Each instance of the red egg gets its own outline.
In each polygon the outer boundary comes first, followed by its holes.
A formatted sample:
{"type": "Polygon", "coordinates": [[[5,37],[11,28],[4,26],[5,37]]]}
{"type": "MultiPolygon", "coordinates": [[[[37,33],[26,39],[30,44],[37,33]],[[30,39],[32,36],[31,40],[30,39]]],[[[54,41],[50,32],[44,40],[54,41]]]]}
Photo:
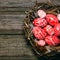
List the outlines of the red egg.
{"type": "Polygon", "coordinates": [[[57,24],[58,23],[58,19],[57,16],[56,16],[52,14],[47,14],[46,17],[47,22],[51,25],[53,26],[57,24]]]}
{"type": "Polygon", "coordinates": [[[47,25],[47,21],[43,18],[36,18],[33,22],[34,25],[37,26],[43,27],[47,25]]]}
{"type": "Polygon", "coordinates": [[[32,32],[37,39],[44,39],[46,35],[46,33],[42,28],[38,27],[34,27],[32,31],[32,32]]]}
{"type": "Polygon", "coordinates": [[[44,29],[49,35],[53,35],[54,34],[54,30],[51,25],[46,25],[48,26],[44,27],[44,29]]]}
{"type": "Polygon", "coordinates": [[[36,43],[40,46],[45,46],[45,44],[46,44],[44,40],[40,40],[36,43]]]}
{"type": "Polygon", "coordinates": [[[52,46],[56,46],[56,45],[60,44],[60,40],[55,36],[46,36],[45,41],[48,45],[52,46]]]}
{"type": "Polygon", "coordinates": [[[55,25],[54,28],[55,34],[56,36],[60,36],[60,23],[59,23],[55,25]]]}

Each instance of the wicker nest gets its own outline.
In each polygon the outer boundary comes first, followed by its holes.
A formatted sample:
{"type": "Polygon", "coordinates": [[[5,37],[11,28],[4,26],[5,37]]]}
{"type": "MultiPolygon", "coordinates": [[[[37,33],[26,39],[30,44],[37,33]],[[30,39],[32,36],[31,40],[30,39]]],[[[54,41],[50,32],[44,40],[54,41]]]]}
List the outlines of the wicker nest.
{"type": "Polygon", "coordinates": [[[36,3],[36,5],[29,10],[31,11],[26,12],[26,18],[24,20],[24,29],[25,35],[27,38],[27,39],[30,43],[33,49],[37,54],[37,55],[41,56],[45,55],[46,56],[52,56],[59,52],[60,52],[60,45],[56,46],[48,46],[50,45],[42,46],[38,46],[38,44],[36,42],[37,39],[35,38],[32,32],[33,26],[32,21],[36,18],[38,18],[38,15],[36,14],[37,10],[42,9],[47,13],[51,13],[57,15],[59,12],[60,14],[60,6],[54,5],[50,3],[46,4],[48,3],[36,3]]]}

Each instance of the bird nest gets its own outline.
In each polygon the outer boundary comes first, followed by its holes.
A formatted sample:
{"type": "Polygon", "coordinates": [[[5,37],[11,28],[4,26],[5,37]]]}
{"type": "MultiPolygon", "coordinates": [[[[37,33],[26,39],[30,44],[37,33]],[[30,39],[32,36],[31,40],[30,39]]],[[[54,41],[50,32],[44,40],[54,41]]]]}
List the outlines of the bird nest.
{"type": "MultiPolygon", "coordinates": [[[[49,45],[39,46],[36,41],[38,40],[34,35],[32,31],[34,27],[33,23],[31,23],[35,20],[33,19],[39,18],[38,14],[37,13],[38,9],[39,11],[40,9],[45,11],[47,15],[48,14],[53,14],[57,16],[60,12],[60,6],[54,5],[50,3],[36,3],[36,5],[32,7],[29,11],[26,12],[26,18],[24,20],[24,29],[25,35],[27,39],[30,43],[33,49],[36,53],[37,55],[41,56],[45,55],[46,56],[52,56],[59,52],[60,52],[60,44],[56,46],[50,45],[52,46],[49,45]]],[[[59,39],[60,39],[60,38],[59,37],[59,39]]]]}

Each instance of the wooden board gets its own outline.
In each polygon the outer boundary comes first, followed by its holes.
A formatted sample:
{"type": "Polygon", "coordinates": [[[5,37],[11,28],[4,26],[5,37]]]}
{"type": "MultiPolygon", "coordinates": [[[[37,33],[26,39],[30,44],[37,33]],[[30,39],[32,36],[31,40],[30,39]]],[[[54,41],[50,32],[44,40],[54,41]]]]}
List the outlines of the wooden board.
{"type": "MultiPolygon", "coordinates": [[[[3,7],[29,7],[33,6],[36,0],[2,0],[0,2],[0,6],[3,7]]],[[[37,0],[39,2],[47,2],[47,0],[37,0]]]]}
{"type": "MultiPolygon", "coordinates": [[[[4,0],[0,0],[0,7],[32,7],[34,5],[36,0],[4,0]]],[[[39,2],[46,2],[50,1],[54,4],[60,5],[60,0],[37,0],[39,2]]]]}
{"type": "Polygon", "coordinates": [[[29,56],[33,56],[35,54],[33,54],[29,44],[27,42],[24,36],[25,35],[0,35],[0,56],[21,56],[25,55],[29,56]],[[27,54],[27,52],[28,52],[28,53],[27,54]]]}
{"type": "Polygon", "coordinates": [[[0,34],[23,34],[23,29],[24,25],[23,27],[23,22],[25,15],[11,15],[13,14],[9,15],[10,14],[6,15],[7,14],[3,15],[1,13],[0,18],[0,34]],[[22,28],[21,29],[21,27],[22,27],[22,28]]]}

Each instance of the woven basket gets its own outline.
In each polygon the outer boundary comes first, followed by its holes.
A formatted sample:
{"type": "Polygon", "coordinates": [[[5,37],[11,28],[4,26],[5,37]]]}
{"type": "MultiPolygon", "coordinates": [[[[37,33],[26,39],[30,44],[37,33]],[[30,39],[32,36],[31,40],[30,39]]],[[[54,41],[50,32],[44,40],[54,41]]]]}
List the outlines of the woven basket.
{"type": "Polygon", "coordinates": [[[50,45],[44,46],[42,47],[37,45],[36,42],[36,40],[32,32],[33,24],[32,26],[32,21],[36,18],[38,17],[36,13],[38,11],[36,10],[42,9],[47,13],[51,13],[57,15],[59,12],[60,14],[60,6],[49,3],[36,3],[36,5],[31,8],[30,11],[26,12],[26,18],[24,20],[24,29],[25,35],[27,39],[30,43],[33,49],[36,53],[38,56],[53,56],[58,53],[60,52],[60,45],[58,46],[48,46],[50,45]]]}

